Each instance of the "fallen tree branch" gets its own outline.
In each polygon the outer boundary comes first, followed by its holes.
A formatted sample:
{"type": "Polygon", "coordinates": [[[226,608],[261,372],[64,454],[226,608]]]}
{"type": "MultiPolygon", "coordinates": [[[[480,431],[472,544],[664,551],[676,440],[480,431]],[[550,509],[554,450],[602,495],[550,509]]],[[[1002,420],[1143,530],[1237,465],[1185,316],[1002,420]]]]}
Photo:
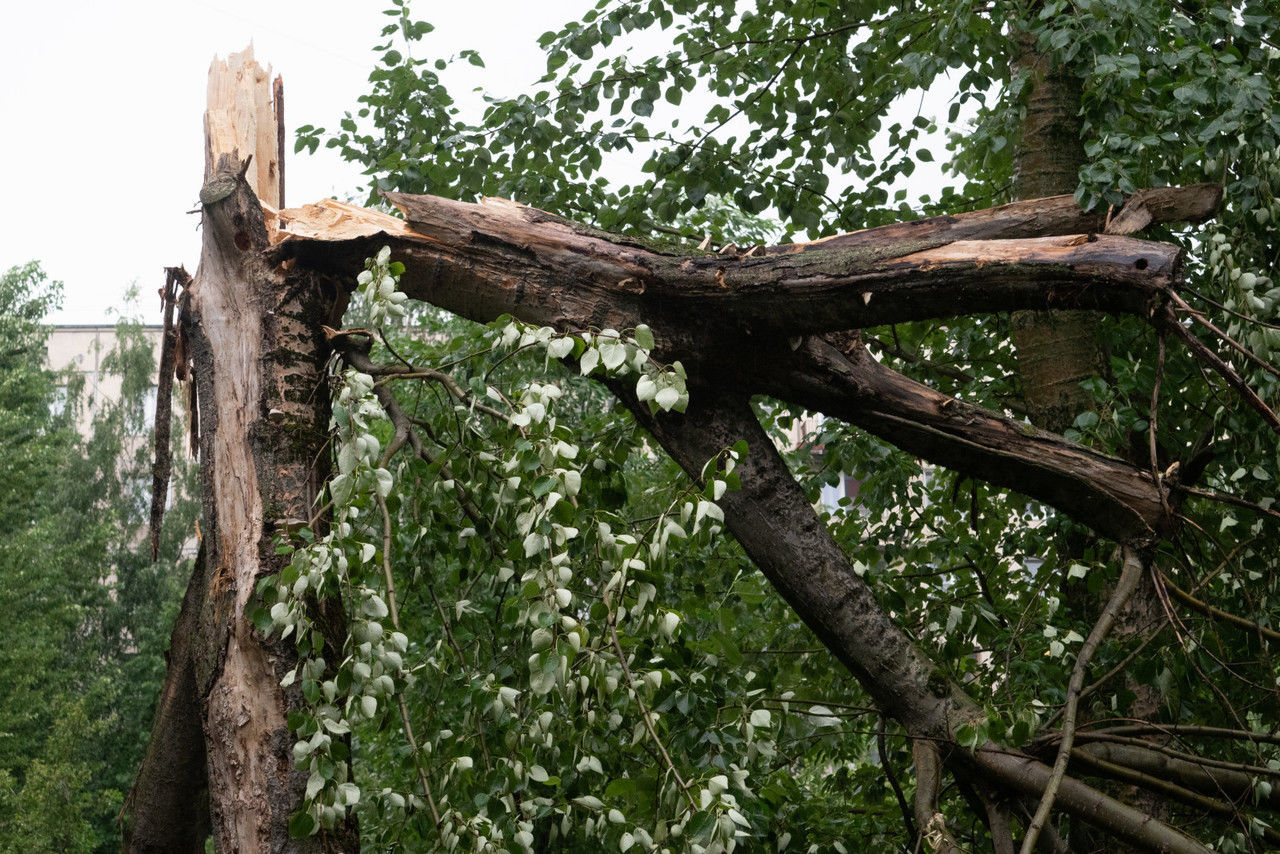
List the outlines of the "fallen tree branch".
{"type": "Polygon", "coordinates": [[[913,813],[908,804],[888,756],[886,741],[886,720],[883,714],[877,714],[876,741],[877,754],[886,778],[896,798],[908,836],[909,845],[913,850],[918,846],[919,833],[913,817],[913,813]]]}
{"type": "Polygon", "coordinates": [[[961,232],[947,224],[956,218],[936,218],[784,247],[748,257],[661,251],[504,200],[475,205],[432,197],[389,194],[387,198],[403,210],[407,221],[331,201],[281,213],[275,256],[354,273],[376,245],[387,242],[408,267],[400,285],[407,294],[483,322],[508,313],[531,323],[565,329],[589,315],[598,327],[628,328],[643,320],[658,329],[664,316],[702,316],[708,325],[782,336],[857,328],[914,320],[1026,308],[1085,308],[1147,316],[1177,277],[1182,253],[1177,247],[1111,235],[1059,234],[993,239],[1014,229],[996,216],[961,232]]]}
{"type": "Polygon", "coordinates": [[[1147,470],[1097,452],[1022,422],[1004,417],[936,391],[895,372],[874,359],[859,343],[842,349],[828,338],[807,338],[798,348],[758,349],[752,354],[736,353],[731,356],[754,383],[747,387],[854,424],[917,456],[969,476],[1013,489],[1055,507],[1118,542],[1148,543],[1154,534],[1170,530],[1174,521],[1167,517],[1161,489],[1147,470]]]}

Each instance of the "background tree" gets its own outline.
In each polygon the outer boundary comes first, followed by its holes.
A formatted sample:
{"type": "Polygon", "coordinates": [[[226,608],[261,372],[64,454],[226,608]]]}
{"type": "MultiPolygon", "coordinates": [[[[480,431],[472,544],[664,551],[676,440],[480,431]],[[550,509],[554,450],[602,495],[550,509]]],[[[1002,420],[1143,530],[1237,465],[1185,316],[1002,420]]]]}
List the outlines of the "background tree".
{"type": "MultiPolygon", "coordinates": [[[[0,283],[0,322],[6,347],[0,359],[0,387],[4,456],[3,501],[6,523],[0,542],[0,598],[11,623],[11,640],[0,653],[5,679],[0,695],[0,848],[48,852],[111,850],[117,846],[117,814],[144,745],[141,735],[163,676],[159,627],[172,619],[183,579],[174,560],[153,564],[139,553],[141,479],[150,473],[145,401],[156,367],[137,322],[121,320],[116,345],[103,358],[104,372],[120,374],[124,390],[119,400],[90,400],[73,379],[46,368],[47,314],[57,307],[61,285],[49,282],[37,264],[9,270],[0,283]],[[84,440],[75,426],[84,406],[93,413],[91,434],[84,440]]],[[[176,555],[194,510],[178,489],[165,555],[176,555]]]]}

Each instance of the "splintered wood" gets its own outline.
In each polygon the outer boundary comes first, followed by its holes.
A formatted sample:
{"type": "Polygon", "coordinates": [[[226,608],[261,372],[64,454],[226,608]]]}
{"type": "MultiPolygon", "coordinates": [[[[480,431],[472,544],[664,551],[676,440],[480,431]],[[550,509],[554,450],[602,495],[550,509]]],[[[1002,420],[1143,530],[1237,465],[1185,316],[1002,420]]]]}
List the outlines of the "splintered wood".
{"type": "Polygon", "coordinates": [[[225,61],[215,57],[210,66],[205,121],[205,182],[214,176],[220,154],[234,154],[242,161],[252,156],[249,172],[244,176],[265,208],[273,210],[280,208],[283,195],[280,139],[283,132],[282,100],[274,96],[283,82],[278,75],[274,87],[270,80],[270,65],[265,69],[256,64],[251,45],[243,51],[231,54],[225,61]]]}

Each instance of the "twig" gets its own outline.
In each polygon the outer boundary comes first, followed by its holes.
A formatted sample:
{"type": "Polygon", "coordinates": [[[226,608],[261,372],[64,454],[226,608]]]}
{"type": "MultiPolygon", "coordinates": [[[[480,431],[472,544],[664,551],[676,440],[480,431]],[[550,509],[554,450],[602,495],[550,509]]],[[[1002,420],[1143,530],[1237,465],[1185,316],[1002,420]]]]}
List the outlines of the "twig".
{"type": "Polygon", "coordinates": [[[881,767],[894,793],[903,816],[903,820],[908,832],[910,845],[914,849],[919,843],[919,834],[912,815],[912,811],[907,802],[888,757],[886,745],[886,722],[882,713],[877,719],[876,745],[881,767]]]}
{"type": "MultiPolygon", "coordinates": [[[[382,568],[387,591],[387,603],[393,626],[397,632],[401,631],[394,579],[391,564],[392,528],[390,515],[384,498],[380,495],[376,495],[377,503],[382,519],[383,531],[382,568]]],[[[406,702],[401,689],[396,694],[403,731],[410,748],[419,781],[423,788],[437,833],[441,833],[441,819],[428,778],[420,760],[420,753],[414,734],[406,702]]]]}
{"type": "MultiPolygon", "coordinates": [[[[1159,328],[1165,328],[1185,343],[1195,357],[1220,375],[1230,387],[1237,391],[1253,409],[1259,413],[1275,431],[1280,432],[1280,417],[1269,407],[1265,404],[1257,394],[1232,367],[1187,329],[1169,309],[1164,318],[1152,322],[1159,328]]],[[[1185,302],[1172,295],[1172,297],[1185,306],[1185,302]]]]}
{"type": "Polygon", "coordinates": [[[1271,508],[1267,508],[1234,495],[1177,484],[1174,488],[1188,495],[1228,504],[1264,514],[1280,519],[1280,511],[1271,508]]]}
{"type": "Polygon", "coordinates": [[[1186,314],[1205,327],[1225,343],[1248,359],[1275,376],[1280,377],[1280,369],[1258,356],[1226,333],[1219,329],[1200,312],[1193,308],[1174,293],[1173,300],[1186,314]]]}
{"type": "Polygon", "coordinates": [[[1205,615],[1231,623],[1251,631],[1256,631],[1260,636],[1273,640],[1280,640],[1280,633],[1245,618],[1216,607],[1195,597],[1176,586],[1162,572],[1159,576],[1164,588],[1176,598],[1193,609],[1205,615]]]}
{"type": "Polygon", "coordinates": [[[1158,352],[1148,420],[1148,438],[1151,473],[1166,518],[1172,518],[1173,514],[1167,501],[1167,490],[1163,487],[1160,469],[1158,461],[1157,425],[1159,393],[1165,364],[1166,350],[1165,344],[1166,332],[1162,329],[1158,336],[1158,352]]]}
{"type": "Polygon", "coordinates": [[[671,758],[664,744],[657,734],[648,708],[637,689],[619,640],[611,613],[608,623],[611,641],[627,682],[641,709],[643,721],[647,732],[661,754],[663,760],[690,804],[691,809],[696,813],[698,805],[671,758]]]}
{"type": "Polygon", "coordinates": [[[1115,590],[1080,650],[1068,685],[1067,702],[1063,716],[1062,739],[1052,771],[1020,849],[1020,854],[1030,854],[1034,851],[1037,838],[1051,811],[1068,764],[1074,739],[1078,703],[1086,671],[1090,660],[1121,610],[1137,587],[1144,570],[1143,560],[1127,546],[1122,551],[1122,571],[1115,590]]]}

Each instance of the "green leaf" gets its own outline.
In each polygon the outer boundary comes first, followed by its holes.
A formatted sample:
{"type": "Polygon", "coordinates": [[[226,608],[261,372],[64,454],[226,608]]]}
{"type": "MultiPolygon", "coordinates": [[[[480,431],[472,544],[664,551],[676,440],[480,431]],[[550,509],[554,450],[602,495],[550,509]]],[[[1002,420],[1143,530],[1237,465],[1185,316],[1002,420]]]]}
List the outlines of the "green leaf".
{"type": "Polygon", "coordinates": [[[319,828],[318,822],[306,811],[296,813],[291,817],[288,828],[288,831],[291,838],[304,838],[315,834],[319,828]]]}

